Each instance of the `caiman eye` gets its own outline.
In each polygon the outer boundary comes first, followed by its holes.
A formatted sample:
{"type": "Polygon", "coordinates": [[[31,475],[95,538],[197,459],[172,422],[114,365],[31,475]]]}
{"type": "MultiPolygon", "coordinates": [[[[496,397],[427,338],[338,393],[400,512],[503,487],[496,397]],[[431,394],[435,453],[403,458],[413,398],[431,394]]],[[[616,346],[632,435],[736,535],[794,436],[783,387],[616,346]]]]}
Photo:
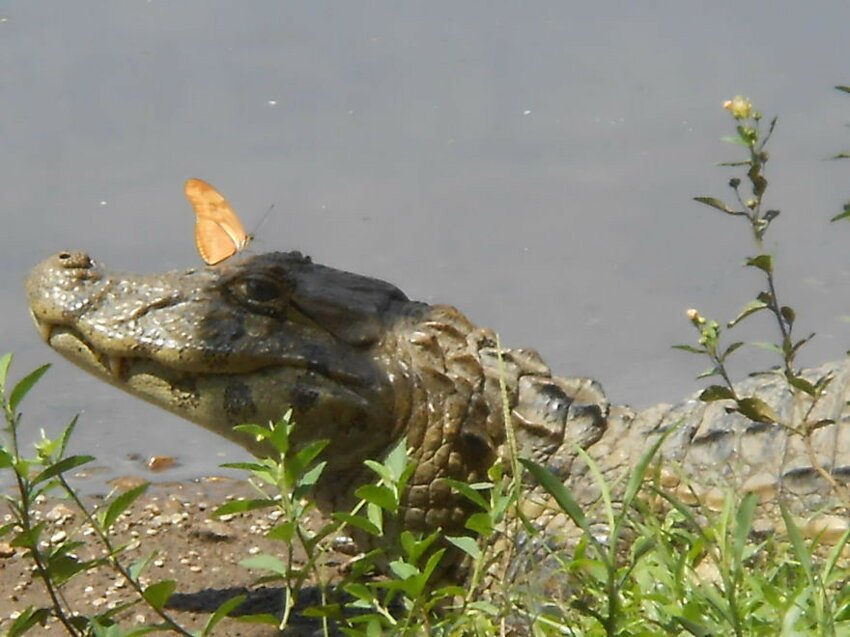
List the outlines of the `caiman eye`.
{"type": "Polygon", "coordinates": [[[275,282],[266,278],[256,277],[251,277],[244,280],[244,292],[247,299],[253,301],[261,303],[267,303],[275,300],[282,296],[282,291],[279,285],[275,282]]]}
{"type": "Polygon", "coordinates": [[[281,312],[285,311],[289,301],[289,287],[285,282],[266,276],[259,276],[255,275],[241,278],[231,283],[230,289],[232,294],[243,304],[249,307],[254,311],[264,314],[276,315],[281,312]]]}

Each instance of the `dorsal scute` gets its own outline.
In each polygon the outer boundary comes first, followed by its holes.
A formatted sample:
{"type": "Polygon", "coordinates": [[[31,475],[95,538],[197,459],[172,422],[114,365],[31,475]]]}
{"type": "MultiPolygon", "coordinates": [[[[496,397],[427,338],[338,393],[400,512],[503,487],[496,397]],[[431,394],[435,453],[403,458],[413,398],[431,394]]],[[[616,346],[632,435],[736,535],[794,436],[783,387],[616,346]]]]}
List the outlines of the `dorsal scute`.
{"type": "MultiPolygon", "coordinates": [[[[503,381],[508,400],[520,455],[545,463],[564,445],[576,445],[585,448],[597,441],[604,433],[609,405],[599,382],[586,378],[564,378],[552,377],[550,369],[534,349],[498,349],[491,345],[478,350],[485,377],[488,397],[500,397],[503,381]]],[[[498,430],[504,426],[501,408],[491,409],[491,430],[498,430]]]]}

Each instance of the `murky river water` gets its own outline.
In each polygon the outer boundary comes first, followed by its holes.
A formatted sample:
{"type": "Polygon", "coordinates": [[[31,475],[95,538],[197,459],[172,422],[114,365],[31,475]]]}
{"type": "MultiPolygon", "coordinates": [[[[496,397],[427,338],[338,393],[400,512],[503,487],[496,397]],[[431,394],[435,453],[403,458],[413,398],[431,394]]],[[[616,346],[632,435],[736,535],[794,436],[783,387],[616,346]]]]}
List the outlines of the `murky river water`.
{"type": "Polygon", "coordinates": [[[771,153],[769,202],[783,211],[770,241],[786,300],[798,308],[801,333],[815,328],[819,335],[806,355],[809,362],[841,356],[850,343],[848,253],[850,226],[827,223],[850,195],[850,164],[825,160],[850,146],[850,99],[831,88],[850,81],[846,35],[850,4],[821,5],[817,12],[798,2],[631,3],[381,2],[240,3],[200,1],[56,2],[9,1],[0,5],[0,138],[0,351],[15,351],[17,373],[49,360],[56,364],[25,406],[25,427],[54,431],[81,411],[73,450],[91,452],[113,473],[140,471],[128,455],[176,454],[182,465],[167,477],[182,478],[214,472],[218,463],[242,456],[232,445],[90,378],[49,352],[31,327],[21,288],[27,268],[60,249],[84,249],[114,269],[150,272],[198,264],[192,240],[193,217],[180,192],[185,177],[199,176],[220,187],[250,227],[272,203],[275,211],[259,230],[255,250],[300,249],[321,263],[393,281],[414,299],[458,305],[473,321],[498,329],[506,345],[536,347],[557,373],[594,375],[604,383],[612,400],[643,405],[680,398],[699,387],[692,379],[706,364],[668,347],[693,337],[682,311],[690,305],[726,318],[758,291],[759,278],[739,265],[752,246],[738,224],[690,201],[695,194],[723,195],[729,174],[712,163],[736,158],[737,149],[719,140],[732,129],[722,101],[743,92],[780,121],[771,153]]]}

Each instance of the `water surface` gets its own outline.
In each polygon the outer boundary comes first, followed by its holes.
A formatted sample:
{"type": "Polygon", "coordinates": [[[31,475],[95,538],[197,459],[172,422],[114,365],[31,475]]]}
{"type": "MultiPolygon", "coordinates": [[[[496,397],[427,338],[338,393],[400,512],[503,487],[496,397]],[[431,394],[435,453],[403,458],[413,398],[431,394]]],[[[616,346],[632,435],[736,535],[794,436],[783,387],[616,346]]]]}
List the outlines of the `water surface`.
{"type": "Polygon", "coordinates": [[[212,473],[219,462],[242,456],[234,446],[77,371],[45,348],[30,325],[21,288],[26,272],[36,262],[59,249],[84,249],[114,269],[149,272],[198,264],[192,240],[193,217],[180,192],[186,177],[199,176],[220,187],[250,227],[272,203],[275,211],[259,230],[256,250],[302,250],[321,263],[389,280],[414,298],[457,305],[474,321],[498,330],[505,345],[536,347],[559,375],[592,375],[603,382],[612,400],[641,406],[682,397],[699,387],[692,379],[706,364],[669,347],[693,338],[682,312],[690,306],[726,318],[759,290],[759,277],[739,266],[753,246],[733,221],[691,202],[695,194],[723,195],[729,174],[712,164],[737,157],[735,148],[719,140],[732,129],[721,102],[741,92],[781,120],[771,152],[769,203],[784,211],[771,238],[784,298],[798,309],[800,332],[819,331],[805,358],[811,363],[842,355],[850,343],[847,261],[850,226],[827,224],[850,194],[850,165],[824,159],[850,147],[850,99],[830,87],[848,82],[846,35],[850,7],[836,2],[813,11],[798,2],[633,3],[384,2],[236,3],[201,1],[15,2],[0,8],[0,60],[3,66],[0,168],[0,302],[3,308],[0,350],[14,350],[18,374],[45,361],[56,363],[25,408],[28,431],[55,431],[75,413],[82,413],[73,449],[91,452],[112,472],[139,471],[128,455],[177,454],[182,465],[169,478],[212,473]]]}

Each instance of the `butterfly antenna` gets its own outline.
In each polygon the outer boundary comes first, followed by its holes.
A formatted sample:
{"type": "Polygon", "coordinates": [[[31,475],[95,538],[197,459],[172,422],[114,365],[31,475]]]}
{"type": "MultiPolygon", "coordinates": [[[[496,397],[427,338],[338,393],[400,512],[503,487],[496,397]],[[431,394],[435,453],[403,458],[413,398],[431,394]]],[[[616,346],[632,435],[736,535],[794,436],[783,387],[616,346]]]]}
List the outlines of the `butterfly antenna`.
{"type": "Polygon", "coordinates": [[[273,210],[274,208],[274,204],[271,204],[267,210],[261,218],[255,225],[252,231],[249,236],[252,241],[253,241],[260,227],[267,219],[273,210]]]}

